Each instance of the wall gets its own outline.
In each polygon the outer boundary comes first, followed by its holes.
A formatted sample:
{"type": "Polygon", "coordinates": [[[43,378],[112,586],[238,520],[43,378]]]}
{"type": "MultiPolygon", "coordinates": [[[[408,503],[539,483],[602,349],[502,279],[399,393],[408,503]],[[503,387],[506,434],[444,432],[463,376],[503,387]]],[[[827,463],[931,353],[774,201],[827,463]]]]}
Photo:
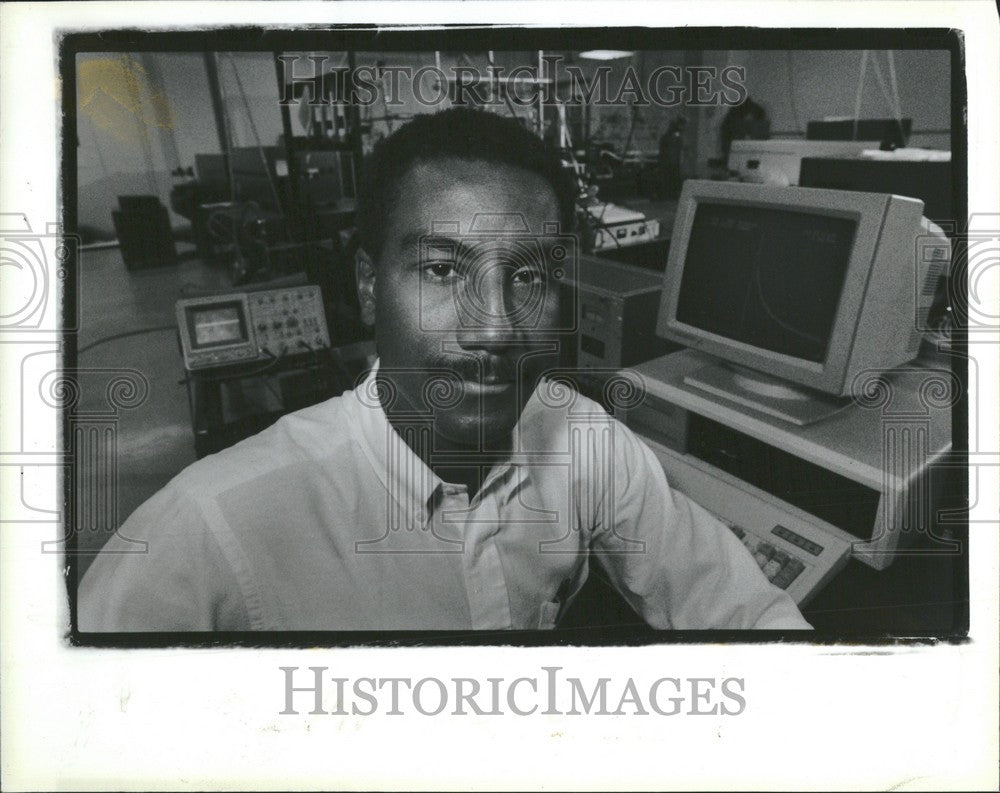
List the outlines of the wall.
{"type": "Polygon", "coordinates": [[[109,236],[114,233],[111,212],[117,206],[119,194],[154,194],[169,207],[169,193],[176,179],[169,172],[179,166],[193,166],[195,153],[221,151],[213,120],[207,77],[200,53],[89,53],[77,57],[78,146],[77,151],[78,206],[79,224],[109,236]]]}
{"type": "MultiPolygon", "coordinates": [[[[874,64],[878,64],[887,93],[892,93],[888,51],[870,51],[863,84],[861,80],[862,51],[777,51],[707,51],[701,54],[704,64],[745,66],[749,97],[765,108],[771,121],[772,136],[780,138],[805,138],[806,122],[827,117],[854,117],[858,86],[862,85],[860,118],[893,118],[894,112],[880,85],[874,64]]],[[[892,51],[902,117],[913,118],[913,130],[909,145],[947,150],[951,148],[950,54],[945,51],[892,51]]],[[[697,160],[700,175],[704,175],[708,158],[719,153],[719,129],[727,108],[706,108],[698,111],[700,136],[697,160]]]]}

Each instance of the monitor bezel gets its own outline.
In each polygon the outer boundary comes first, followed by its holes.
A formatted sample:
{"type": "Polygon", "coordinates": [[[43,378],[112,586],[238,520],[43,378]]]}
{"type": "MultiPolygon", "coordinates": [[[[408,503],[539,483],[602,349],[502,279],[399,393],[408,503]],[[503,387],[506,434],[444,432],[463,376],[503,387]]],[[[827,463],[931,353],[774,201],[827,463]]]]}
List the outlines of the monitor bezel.
{"type": "Polygon", "coordinates": [[[213,302],[190,305],[185,306],[185,314],[192,350],[196,352],[211,351],[243,346],[250,342],[250,322],[247,313],[245,301],[234,298],[213,302]],[[197,341],[198,321],[198,315],[205,312],[229,308],[235,309],[241,333],[239,338],[210,342],[201,342],[197,341]]]}
{"type": "Polygon", "coordinates": [[[249,304],[246,293],[221,293],[192,298],[183,298],[175,303],[175,315],[181,342],[182,353],[187,369],[193,369],[215,364],[221,356],[238,352],[248,354],[257,352],[257,342],[249,304]],[[245,323],[246,339],[207,347],[199,347],[194,344],[193,328],[189,322],[190,310],[198,310],[231,303],[238,303],[245,323]]]}
{"type": "Polygon", "coordinates": [[[889,196],[817,188],[787,187],[753,184],[688,180],[685,184],[679,201],[665,274],[656,334],[725,361],[742,366],[803,386],[834,395],[843,395],[870,280],[879,248],[879,243],[889,204],[889,196]],[[677,320],[677,309],[692,227],[699,204],[715,203],[819,214],[855,220],[857,225],[824,361],[819,363],[772,351],[709,332],[677,320]]]}

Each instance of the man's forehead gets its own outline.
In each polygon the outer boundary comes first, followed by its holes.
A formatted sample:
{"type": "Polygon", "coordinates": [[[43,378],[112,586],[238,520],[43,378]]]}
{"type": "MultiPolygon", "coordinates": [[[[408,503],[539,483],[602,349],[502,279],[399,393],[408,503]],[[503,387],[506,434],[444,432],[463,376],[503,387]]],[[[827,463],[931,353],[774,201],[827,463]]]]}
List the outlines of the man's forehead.
{"type": "Polygon", "coordinates": [[[476,233],[509,234],[542,233],[550,223],[558,220],[559,210],[553,189],[545,179],[529,171],[504,164],[449,159],[415,163],[400,182],[394,219],[408,228],[397,229],[404,234],[416,230],[431,234],[437,228],[446,226],[455,233],[465,234],[476,233]]]}

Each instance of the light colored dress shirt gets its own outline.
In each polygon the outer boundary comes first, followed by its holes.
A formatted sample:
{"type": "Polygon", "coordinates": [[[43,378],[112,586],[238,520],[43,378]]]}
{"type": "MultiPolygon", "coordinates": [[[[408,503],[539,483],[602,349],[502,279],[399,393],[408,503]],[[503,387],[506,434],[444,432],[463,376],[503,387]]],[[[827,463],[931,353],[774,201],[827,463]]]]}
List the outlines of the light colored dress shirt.
{"type": "Polygon", "coordinates": [[[514,432],[513,452],[494,464],[471,501],[465,487],[440,480],[403,439],[428,444],[429,430],[419,417],[396,432],[377,401],[372,376],[357,390],[286,416],[262,433],[188,467],[131,515],[86,572],[78,593],[78,627],[82,631],[486,630],[552,628],[587,578],[589,557],[596,559],[625,600],[653,627],[685,629],[809,629],[790,596],[767,581],[743,545],[711,514],[670,487],[652,451],[592,401],[544,380],[530,399],[514,432]],[[147,553],[133,553],[135,539],[148,542],[147,553]]]}

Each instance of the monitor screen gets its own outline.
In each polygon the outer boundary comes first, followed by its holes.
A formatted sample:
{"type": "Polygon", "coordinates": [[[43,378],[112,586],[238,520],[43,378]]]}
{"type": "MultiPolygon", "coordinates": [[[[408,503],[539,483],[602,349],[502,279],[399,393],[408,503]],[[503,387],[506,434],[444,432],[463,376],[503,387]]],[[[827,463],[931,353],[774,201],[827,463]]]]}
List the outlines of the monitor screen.
{"type": "Polygon", "coordinates": [[[691,227],[676,309],[676,320],[697,329],[769,351],[820,364],[825,360],[853,249],[858,220],[837,215],[700,200],[691,227]]]}
{"type": "Polygon", "coordinates": [[[243,342],[247,340],[246,326],[241,303],[237,302],[227,302],[204,306],[188,307],[188,321],[193,348],[198,349],[243,342]]]}

